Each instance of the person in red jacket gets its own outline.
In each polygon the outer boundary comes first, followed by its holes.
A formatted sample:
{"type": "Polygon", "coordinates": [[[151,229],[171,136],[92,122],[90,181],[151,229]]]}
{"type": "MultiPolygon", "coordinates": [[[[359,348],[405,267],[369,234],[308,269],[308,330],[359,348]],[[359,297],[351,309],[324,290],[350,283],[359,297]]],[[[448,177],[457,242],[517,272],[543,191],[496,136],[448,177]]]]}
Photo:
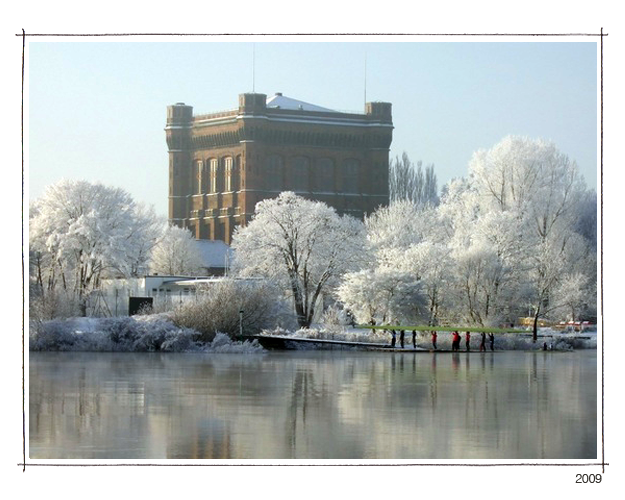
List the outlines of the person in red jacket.
{"type": "Polygon", "coordinates": [[[433,348],[435,351],[437,348],[437,332],[432,330],[431,337],[433,348]]]}
{"type": "Polygon", "coordinates": [[[459,350],[460,336],[458,332],[454,330],[453,334],[452,347],[452,351],[457,351],[459,350]]]}

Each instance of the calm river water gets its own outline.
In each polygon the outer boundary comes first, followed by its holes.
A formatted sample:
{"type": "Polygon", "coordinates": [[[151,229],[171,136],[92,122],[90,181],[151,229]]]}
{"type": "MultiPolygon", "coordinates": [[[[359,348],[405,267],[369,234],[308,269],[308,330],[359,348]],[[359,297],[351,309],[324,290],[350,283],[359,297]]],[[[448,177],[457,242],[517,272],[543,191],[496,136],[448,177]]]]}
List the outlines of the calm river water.
{"type": "Polygon", "coordinates": [[[597,458],[597,350],[583,350],[572,352],[402,353],[336,351],[296,351],[259,354],[29,353],[29,455],[31,459],[348,459],[591,459],[597,458]]]}

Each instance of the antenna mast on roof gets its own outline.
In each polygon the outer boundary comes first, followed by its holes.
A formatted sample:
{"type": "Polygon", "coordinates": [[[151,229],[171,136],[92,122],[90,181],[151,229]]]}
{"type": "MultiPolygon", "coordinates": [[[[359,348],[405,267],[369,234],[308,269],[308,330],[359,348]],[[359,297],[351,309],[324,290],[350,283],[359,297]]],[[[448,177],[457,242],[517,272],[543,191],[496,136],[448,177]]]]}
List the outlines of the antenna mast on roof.
{"type": "Polygon", "coordinates": [[[367,94],[367,54],[365,50],[364,69],[364,104],[365,110],[366,112],[367,94]]]}

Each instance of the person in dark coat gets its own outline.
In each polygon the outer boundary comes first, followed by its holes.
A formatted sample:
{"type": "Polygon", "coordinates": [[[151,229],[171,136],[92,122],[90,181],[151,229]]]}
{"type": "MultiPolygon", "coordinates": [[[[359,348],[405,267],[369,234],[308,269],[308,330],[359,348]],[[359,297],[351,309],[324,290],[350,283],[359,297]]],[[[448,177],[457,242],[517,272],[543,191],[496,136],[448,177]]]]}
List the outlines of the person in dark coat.
{"type": "Polygon", "coordinates": [[[486,334],[487,333],[483,332],[481,334],[481,340],[480,342],[479,351],[486,351],[486,345],[485,347],[486,338],[486,334]]]}
{"type": "Polygon", "coordinates": [[[405,331],[402,329],[400,332],[400,345],[403,350],[404,347],[405,335],[405,331]]]}
{"type": "Polygon", "coordinates": [[[490,333],[489,332],[489,337],[490,347],[491,351],[494,351],[494,334],[490,333]]]}
{"type": "Polygon", "coordinates": [[[470,333],[468,330],[465,335],[466,351],[469,351],[470,349],[470,333]]]}
{"type": "Polygon", "coordinates": [[[417,349],[416,348],[416,332],[414,329],[412,332],[412,338],[413,348],[417,349]]]}
{"type": "Polygon", "coordinates": [[[396,334],[395,330],[391,330],[392,339],[391,343],[391,347],[394,348],[396,344],[396,334]]]}

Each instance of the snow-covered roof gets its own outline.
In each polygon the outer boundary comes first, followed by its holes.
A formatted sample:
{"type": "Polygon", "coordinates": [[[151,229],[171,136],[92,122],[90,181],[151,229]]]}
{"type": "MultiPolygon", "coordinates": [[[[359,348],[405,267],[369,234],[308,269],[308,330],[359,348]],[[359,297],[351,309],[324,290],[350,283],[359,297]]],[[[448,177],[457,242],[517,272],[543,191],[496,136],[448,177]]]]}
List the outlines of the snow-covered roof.
{"type": "Polygon", "coordinates": [[[226,280],[233,280],[237,282],[252,283],[261,283],[265,280],[262,278],[255,278],[251,277],[245,278],[236,278],[214,277],[201,277],[197,278],[192,278],[184,280],[178,280],[171,282],[178,286],[193,287],[209,284],[213,284],[222,282],[226,280]]]}
{"type": "Polygon", "coordinates": [[[218,267],[226,267],[232,255],[232,251],[228,245],[222,241],[218,240],[196,240],[196,244],[197,244],[202,256],[202,260],[205,268],[218,267]]]}
{"type": "Polygon", "coordinates": [[[275,95],[267,98],[266,104],[267,108],[276,108],[290,110],[298,110],[318,112],[336,112],[336,111],[291,98],[285,96],[280,93],[276,93],[275,95]]]}

